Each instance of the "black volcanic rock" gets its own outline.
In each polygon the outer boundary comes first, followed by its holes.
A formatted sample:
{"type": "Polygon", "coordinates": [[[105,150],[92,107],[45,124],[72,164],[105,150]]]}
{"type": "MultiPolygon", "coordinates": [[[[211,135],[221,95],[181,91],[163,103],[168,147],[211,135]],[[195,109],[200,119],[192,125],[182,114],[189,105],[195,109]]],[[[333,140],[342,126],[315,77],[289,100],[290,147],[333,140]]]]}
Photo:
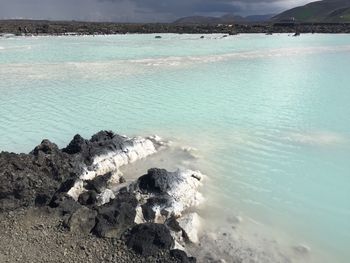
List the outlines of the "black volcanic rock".
{"type": "Polygon", "coordinates": [[[17,154],[4,152],[0,153],[0,211],[8,211],[27,206],[43,206],[48,203],[55,192],[63,182],[70,178],[76,179],[79,173],[76,161],[72,159],[66,154],[61,152],[56,145],[45,139],[41,144],[34,149],[30,154],[17,154]]]}
{"type": "Polygon", "coordinates": [[[89,148],[89,155],[92,156],[97,156],[105,154],[111,151],[113,151],[120,150],[125,141],[125,138],[119,135],[117,135],[107,131],[102,131],[92,137],[90,141],[89,148]]]}
{"type": "Polygon", "coordinates": [[[79,196],[78,201],[81,205],[88,206],[92,206],[96,204],[97,200],[97,194],[94,190],[90,190],[83,193],[79,196]]]}
{"type": "MultiPolygon", "coordinates": [[[[170,196],[166,194],[160,194],[162,195],[151,197],[149,198],[146,203],[141,206],[143,215],[145,220],[147,221],[151,221],[155,219],[155,215],[156,215],[153,209],[155,206],[160,207],[167,207],[171,206],[171,204],[172,200],[170,196]]],[[[166,211],[161,210],[161,212],[162,214],[167,213],[166,211]]]]}
{"type": "Polygon", "coordinates": [[[174,241],[171,235],[169,229],[165,225],[159,224],[149,223],[137,225],[133,227],[127,239],[127,246],[135,251],[135,252],[144,256],[150,256],[155,255],[161,250],[169,250],[174,245],[174,241]]]}
{"type": "Polygon", "coordinates": [[[74,155],[81,161],[88,165],[92,165],[93,157],[102,155],[112,151],[120,150],[122,146],[126,139],[126,138],[119,135],[115,134],[111,131],[100,131],[91,137],[91,139],[87,140],[83,138],[78,134],[74,136],[73,140],[70,142],[66,148],[62,149],[62,152],[72,155],[74,155]]]}
{"type": "Polygon", "coordinates": [[[108,182],[112,175],[111,173],[107,173],[106,175],[96,177],[95,179],[85,181],[86,185],[85,188],[89,190],[92,190],[98,193],[100,193],[107,188],[108,182]]]}
{"type": "Polygon", "coordinates": [[[197,263],[196,258],[192,257],[188,257],[186,253],[184,251],[177,249],[175,249],[170,251],[170,255],[174,258],[178,260],[179,262],[184,263],[197,263]]]}
{"type": "Polygon", "coordinates": [[[55,193],[51,199],[50,203],[48,204],[51,208],[55,208],[62,215],[70,215],[72,214],[82,206],[78,203],[70,196],[66,193],[74,186],[76,180],[72,179],[68,179],[68,180],[61,184],[61,185],[55,193]]]}
{"type": "Polygon", "coordinates": [[[75,183],[75,179],[69,179],[62,183],[58,189],[54,194],[51,199],[48,205],[52,208],[54,208],[62,214],[62,215],[71,214],[81,207],[72,197],[67,194],[68,191],[73,187],[75,183]]]}
{"type": "Polygon", "coordinates": [[[50,207],[55,209],[55,211],[57,211],[62,215],[70,215],[72,214],[82,206],[77,202],[70,196],[66,193],[56,193],[49,204],[50,207]]]}
{"type": "Polygon", "coordinates": [[[71,232],[74,232],[78,234],[89,234],[94,227],[96,222],[96,218],[97,212],[86,207],[82,207],[77,210],[66,220],[65,224],[66,228],[67,226],[71,232]]]}
{"type": "MultiPolygon", "coordinates": [[[[63,196],[73,185],[77,178],[81,175],[83,166],[90,164],[95,156],[108,153],[110,151],[120,150],[125,138],[108,131],[102,131],[92,136],[91,140],[84,140],[80,135],[76,135],[66,148],[60,150],[57,145],[47,140],[43,140],[41,144],[28,154],[19,154],[4,152],[0,153],[0,211],[10,211],[20,207],[35,206],[44,206],[50,203],[50,206],[56,207],[61,206],[68,198],[63,196]]],[[[87,183],[95,191],[99,193],[105,187],[106,177],[111,175],[107,175],[102,178],[98,178],[87,183]]],[[[63,210],[67,211],[67,206],[63,210]]]]}
{"type": "Polygon", "coordinates": [[[165,193],[169,189],[167,177],[168,177],[168,173],[165,169],[161,169],[153,168],[148,170],[147,174],[142,176],[138,179],[139,184],[139,188],[143,191],[149,193],[165,193]]]}
{"type": "Polygon", "coordinates": [[[155,219],[156,214],[152,208],[152,206],[147,205],[149,204],[145,204],[141,206],[142,210],[142,212],[143,216],[146,221],[151,221],[155,219]]]}
{"type": "MultiPolygon", "coordinates": [[[[91,180],[83,180],[82,173],[90,170],[98,169],[100,164],[92,163],[95,157],[125,148],[134,144],[125,137],[107,131],[101,131],[88,140],[86,140],[77,134],[65,149],[61,150],[55,143],[45,140],[28,154],[19,154],[4,152],[0,153],[0,215],[5,215],[4,211],[13,211],[11,215],[27,209],[36,212],[44,211],[53,217],[59,217],[59,226],[63,221],[63,226],[67,227],[73,234],[66,237],[78,234],[83,238],[91,232],[99,237],[108,238],[126,239],[128,247],[136,251],[139,255],[128,251],[132,258],[136,257],[142,261],[145,256],[155,256],[157,262],[193,262],[185,254],[175,250],[170,257],[170,250],[174,244],[169,228],[174,229],[180,228],[173,217],[174,221],[169,220],[163,225],[151,223],[135,226],[136,210],[140,204],[144,216],[147,220],[152,222],[155,218],[154,206],[166,207],[171,206],[172,199],[167,193],[173,181],[167,180],[169,176],[177,175],[161,169],[151,169],[137,181],[119,190],[117,196],[110,202],[101,206],[97,206],[97,200],[107,187],[108,182],[112,175],[111,173],[99,176],[91,180]],[[49,209],[37,209],[37,207],[43,207],[48,205],[49,209]],[[73,188],[72,196],[67,193],[73,188]]],[[[166,209],[161,208],[161,214],[168,216],[166,209]]],[[[53,231],[58,229],[54,227],[49,228],[53,231]]]]}
{"type": "Polygon", "coordinates": [[[62,151],[67,153],[70,154],[75,154],[85,152],[89,151],[88,150],[88,141],[83,138],[78,134],[76,135],[75,135],[73,139],[66,148],[65,147],[62,151]]]}
{"type": "Polygon", "coordinates": [[[37,146],[31,153],[36,156],[39,156],[41,153],[45,155],[46,154],[57,154],[59,151],[59,149],[57,145],[53,143],[52,143],[48,140],[43,140],[40,145],[37,146]]]}
{"type": "Polygon", "coordinates": [[[101,131],[99,132],[92,136],[92,137],[90,141],[91,142],[99,142],[99,143],[108,141],[112,139],[116,136],[112,131],[101,131]]]}
{"type": "Polygon", "coordinates": [[[182,229],[177,220],[176,217],[172,216],[170,218],[165,221],[165,225],[171,230],[177,232],[183,231],[182,230],[182,229]]]}
{"type": "Polygon", "coordinates": [[[102,206],[97,208],[98,215],[97,216],[97,223],[93,231],[100,237],[119,238],[126,230],[134,225],[134,221],[136,216],[136,207],[138,202],[134,195],[127,193],[120,193],[115,199],[108,203],[102,206]]]}

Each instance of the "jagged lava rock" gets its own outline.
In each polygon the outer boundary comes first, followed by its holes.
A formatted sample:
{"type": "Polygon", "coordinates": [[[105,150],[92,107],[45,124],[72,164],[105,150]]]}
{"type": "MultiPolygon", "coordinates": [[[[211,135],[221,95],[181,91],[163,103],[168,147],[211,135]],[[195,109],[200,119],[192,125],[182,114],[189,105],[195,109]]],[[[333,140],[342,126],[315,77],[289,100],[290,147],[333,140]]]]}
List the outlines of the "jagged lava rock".
{"type": "Polygon", "coordinates": [[[41,144],[34,149],[30,154],[17,154],[4,152],[0,153],[0,211],[8,211],[16,209],[20,207],[33,206],[43,206],[50,202],[52,196],[61,184],[69,178],[77,178],[80,172],[76,160],[67,154],[61,152],[56,145],[45,139],[41,144]]]}
{"type": "Polygon", "coordinates": [[[103,205],[110,202],[111,200],[115,199],[115,195],[113,191],[109,189],[107,189],[105,190],[97,196],[97,203],[95,203],[99,206],[103,205]]]}
{"type": "Polygon", "coordinates": [[[103,185],[100,185],[100,182],[107,182],[104,180],[100,180],[99,176],[111,176],[109,183],[111,183],[123,180],[118,174],[119,168],[124,165],[131,163],[155,153],[166,144],[156,136],[144,138],[140,137],[130,138],[125,136],[121,136],[108,131],[102,131],[92,136],[91,140],[84,140],[81,136],[77,135],[63,151],[74,155],[81,159],[83,164],[82,171],[75,185],[68,193],[71,196],[76,200],[78,200],[79,195],[86,190],[91,190],[92,186],[98,192],[103,191],[103,185]],[[90,187],[90,189],[85,188],[84,182],[89,180],[92,181],[86,186],[90,187]]]}
{"type": "Polygon", "coordinates": [[[95,191],[91,190],[83,193],[79,196],[78,201],[81,205],[88,206],[92,206],[96,204],[97,200],[97,193],[95,191]]]}
{"type": "Polygon", "coordinates": [[[73,213],[65,223],[65,226],[69,228],[69,230],[75,233],[80,234],[89,234],[94,227],[96,223],[96,220],[97,212],[86,207],[81,207],[73,213]]]}
{"type": "Polygon", "coordinates": [[[54,194],[50,201],[48,205],[52,208],[55,208],[55,210],[60,212],[60,214],[64,215],[73,213],[81,207],[81,205],[75,201],[72,197],[67,194],[68,190],[75,184],[75,180],[73,179],[68,179],[60,185],[60,186],[54,194]]]}
{"type": "Polygon", "coordinates": [[[127,246],[132,249],[136,252],[144,256],[150,256],[155,255],[161,250],[169,250],[174,245],[174,241],[171,235],[169,229],[165,225],[152,223],[147,223],[143,224],[140,224],[133,227],[127,240],[127,246]]]}
{"type": "Polygon", "coordinates": [[[87,180],[83,183],[85,183],[85,189],[89,190],[93,190],[98,193],[100,194],[101,193],[108,187],[108,182],[111,178],[112,177],[112,173],[107,173],[107,174],[95,177],[95,178],[91,180],[87,180]]]}
{"type": "MultiPolygon", "coordinates": [[[[143,138],[139,137],[135,138],[130,138],[114,134],[113,132],[101,131],[88,140],[83,139],[80,135],[76,135],[67,147],[60,151],[56,144],[44,139],[41,144],[28,154],[17,154],[4,152],[0,153],[0,201],[0,211],[10,211],[25,206],[45,206],[50,202],[57,207],[52,198],[55,193],[62,183],[69,179],[74,180],[75,184],[69,189],[66,192],[77,201],[80,194],[85,191],[83,181],[80,177],[84,179],[92,180],[101,175],[105,175],[116,170],[119,166],[147,156],[156,152],[158,147],[162,145],[159,138],[155,137],[143,138]]],[[[90,182],[90,186],[98,192],[103,190],[104,186],[99,184],[99,180],[90,182]]],[[[64,192],[61,190],[61,196],[56,195],[55,200],[63,199],[64,192]]]]}
{"type": "Polygon", "coordinates": [[[133,226],[136,214],[137,200],[134,195],[127,193],[120,193],[115,199],[108,203],[102,206],[97,208],[98,214],[96,218],[97,223],[94,229],[94,231],[97,235],[101,237],[118,238],[129,228],[133,226]]]}
{"type": "Polygon", "coordinates": [[[142,208],[144,212],[150,210],[146,206],[151,207],[155,212],[168,218],[171,215],[181,216],[182,213],[185,209],[198,206],[204,199],[197,189],[201,186],[201,181],[203,176],[199,171],[183,170],[185,171],[178,170],[175,172],[169,172],[164,169],[153,168],[147,171],[149,172],[138,179],[138,186],[141,192],[145,195],[149,195],[148,202],[142,208]]]}
{"type": "Polygon", "coordinates": [[[174,258],[178,260],[179,262],[184,263],[195,263],[197,262],[195,258],[193,257],[188,257],[186,253],[182,250],[176,249],[170,251],[170,255],[174,258]]]}

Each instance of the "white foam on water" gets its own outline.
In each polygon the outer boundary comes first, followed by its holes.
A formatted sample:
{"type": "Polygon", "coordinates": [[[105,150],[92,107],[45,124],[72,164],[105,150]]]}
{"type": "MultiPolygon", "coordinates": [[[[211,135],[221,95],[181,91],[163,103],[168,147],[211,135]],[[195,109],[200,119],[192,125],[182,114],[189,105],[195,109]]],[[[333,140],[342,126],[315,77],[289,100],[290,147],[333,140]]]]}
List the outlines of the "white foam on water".
{"type": "MultiPolygon", "coordinates": [[[[197,257],[198,262],[214,262],[275,263],[311,263],[332,262],[332,258],[323,251],[317,250],[310,246],[302,240],[299,242],[291,238],[283,232],[247,216],[242,215],[234,217],[227,218],[227,222],[219,221],[215,222],[204,220],[198,232],[199,243],[187,246],[185,250],[190,254],[197,257]]],[[[224,214],[221,219],[225,218],[224,214]]]]}
{"type": "Polygon", "coordinates": [[[344,45],[346,46],[332,47],[311,47],[289,48],[271,49],[256,51],[249,51],[230,53],[223,54],[219,55],[199,56],[184,56],[178,57],[174,56],[155,58],[148,58],[131,60],[125,61],[131,63],[140,64],[146,66],[162,67],[165,66],[174,67],[192,64],[201,63],[210,63],[230,60],[239,59],[252,59],[280,57],[286,57],[302,55],[314,54],[330,52],[346,52],[350,51],[350,45],[344,45]]]}
{"type": "Polygon", "coordinates": [[[291,142],[296,143],[303,145],[313,145],[326,146],[344,144],[342,143],[348,142],[347,141],[346,137],[340,134],[331,132],[324,132],[318,131],[320,132],[303,132],[305,133],[298,132],[294,132],[288,133],[285,137],[286,140],[291,142]]]}
{"type": "MultiPolygon", "coordinates": [[[[195,180],[193,174],[203,175],[198,172],[181,169],[169,178],[168,184],[170,185],[168,194],[178,201],[172,203],[167,212],[177,215],[181,227],[193,245],[186,244],[181,235],[172,231],[172,234],[176,241],[176,247],[185,251],[194,256],[198,257],[199,262],[216,262],[214,260],[225,259],[225,262],[230,262],[234,259],[240,262],[268,262],[307,262],[308,255],[302,255],[295,261],[295,256],[288,242],[277,242],[271,234],[263,234],[265,227],[263,224],[253,219],[243,216],[235,216],[228,224],[221,221],[213,221],[208,219],[204,213],[211,213],[206,206],[204,197],[198,192],[200,186],[202,190],[202,181],[195,180]],[[213,255],[213,261],[207,261],[208,254],[213,255]]],[[[186,159],[196,162],[197,158],[193,159],[191,152],[193,148],[188,146],[184,147],[174,143],[183,155],[178,155],[173,152],[168,150],[151,156],[144,160],[131,165],[122,167],[127,170],[126,174],[139,174],[134,171],[140,171],[136,166],[140,166],[144,169],[155,166],[160,164],[162,159],[168,160],[174,158],[178,161],[182,159],[186,159]]],[[[160,223],[164,223],[165,219],[160,212],[165,207],[154,207],[157,216],[155,222],[160,223]]],[[[135,223],[145,223],[141,207],[138,207],[135,223]]],[[[171,163],[166,163],[166,167],[173,167],[171,163]]]]}
{"type": "Polygon", "coordinates": [[[29,78],[35,80],[45,80],[62,79],[62,75],[67,79],[107,79],[112,77],[121,76],[125,77],[126,76],[136,74],[143,69],[134,67],[134,68],[126,66],[124,61],[120,61],[85,62],[77,62],[55,63],[8,63],[0,64],[0,69],[1,75],[7,75],[18,76],[18,79],[25,79],[29,78]]]}
{"type": "MultiPolygon", "coordinates": [[[[286,57],[311,54],[339,52],[346,52],[350,51],[350,45],[348,45],[333,47],[308,47],[288,48],[270,49],[255,51],[247,51],[214,55],[200,56],[173,56],[153,58],[129,59],[124,59],[90,62],[74,62],[52,63],[5,63],[0,65],[0,71],[4,74],[22,74],[32,79],[47,79],[60,78],[64,75],[74,75],[77,77],[86,79],[93,78],[104,78],[118,75],[125,76],[145,71],[144,67],[153,67],[158,68],[171,67],[180,67],[189,66],[201,63],[212,63],[233,60],[246,60],[263,58],[286,57]],[[137,65],[142,66],[137,68],[137,65]]],[[[31,49],[31,46],[20,47],[26,49],[31,49]]]]}

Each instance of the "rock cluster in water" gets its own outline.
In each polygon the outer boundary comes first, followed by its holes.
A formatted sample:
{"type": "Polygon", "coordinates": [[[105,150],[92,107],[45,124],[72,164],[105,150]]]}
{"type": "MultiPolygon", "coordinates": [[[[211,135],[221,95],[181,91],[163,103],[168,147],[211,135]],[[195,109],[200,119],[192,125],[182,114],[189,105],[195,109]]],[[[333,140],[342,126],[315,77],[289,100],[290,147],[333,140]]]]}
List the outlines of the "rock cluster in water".
{"type": "Polygon", "coordinates": [[[151,169],[134,182],[126,183],[119,168],[155,153],[167,144],[156,136],[144,138],[139,137],[133,138],[122,136],[106,131],[101,131],[88,140],[76,135],[66,148],[61,149],[46,139],[29,154],[18,154],[2,152],[0,157],[0,212],[12,211],[24,207],[48,207],[62,216],[65,227],[73,232],[88,234],[92,233],[101,238],[115,238],[125,240],[127,246],[145,257],[154,255],[161,250],[171,250],[172,257],[182,262],[195,262],[194,258],[189,257],[182,250],[186,242],[198,242],[197,231],[200,225],[200,219],[196,213],[187,211],[197,206],[204,200],[198,191],[203,177],[200,172],[187,170],[183,171],[169,172],[163,169],[151,169]]]}

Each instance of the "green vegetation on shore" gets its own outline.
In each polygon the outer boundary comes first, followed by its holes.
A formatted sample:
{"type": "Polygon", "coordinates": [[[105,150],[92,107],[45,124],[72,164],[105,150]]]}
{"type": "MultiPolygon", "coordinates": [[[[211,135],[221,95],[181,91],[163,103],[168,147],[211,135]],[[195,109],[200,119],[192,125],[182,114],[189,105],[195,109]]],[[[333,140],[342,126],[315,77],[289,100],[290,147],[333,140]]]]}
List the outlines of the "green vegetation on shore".
{"type": "Polygon", "coordinates": [[[274,17],[273,20],[277,21],[282,20],[287,20],[293,18],[299,22],[319,22],[348,23],[350,22],[350,0],[324,0],[310,3],[303,6],[293,8],[282,13],[274,17]]]}

